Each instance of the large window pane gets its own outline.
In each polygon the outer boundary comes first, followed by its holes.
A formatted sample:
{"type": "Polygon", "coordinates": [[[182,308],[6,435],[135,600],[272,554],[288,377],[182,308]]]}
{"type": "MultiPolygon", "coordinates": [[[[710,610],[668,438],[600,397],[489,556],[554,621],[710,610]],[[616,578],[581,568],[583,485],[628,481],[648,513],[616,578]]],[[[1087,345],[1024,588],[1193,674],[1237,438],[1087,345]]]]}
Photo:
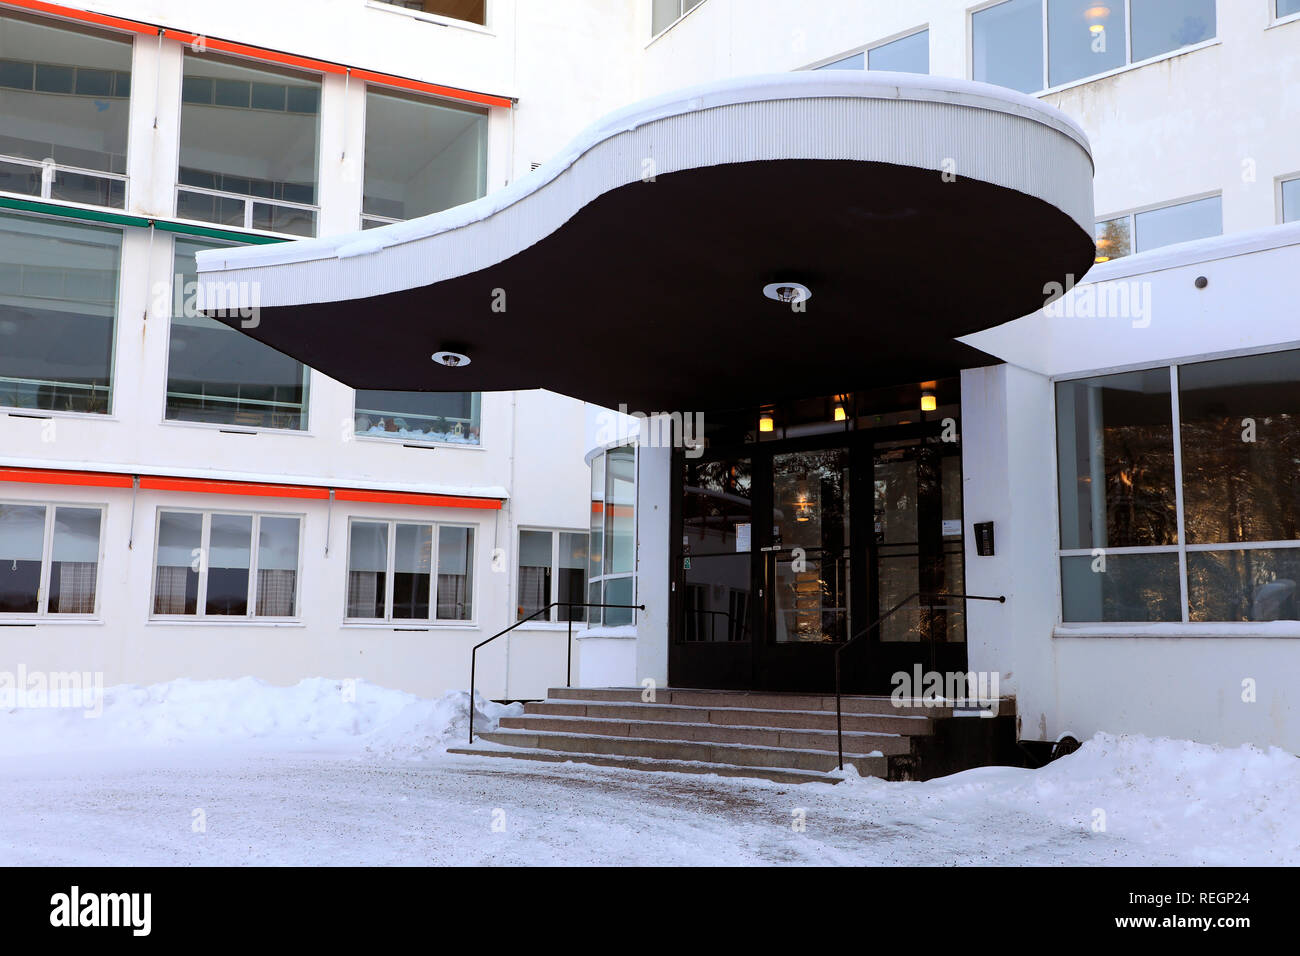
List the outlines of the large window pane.
{"type": "Polygon", "coordinates": [[[388,524],[356,521],[352,523],[350,530],[349,557],[349,575],[346,616],[350,618],[381,619],[386,618],[386,576],[388,564],[388,524]]]}
{"type": "Polygon", "coordinates": [[[398,524],[395,530],[395,540],[393,594],[393,619],[429,619],[433,526],[398,524]]]}
{"type": "Polygon", "coordinates": [[[865,53],[858,52],[815,68],[819,70],[861,70],[865,68],[865,53]]]}
{"type": "Polygon", "coordinates": [[[1132,59],[1138,61],[1216,37],[1216,0],[1130,0],[1132,24],[1132,59]]]}
{"type": "Polygon", "coordinates": [[[606,487],[604,504],[606,561],[605,574],[625,573],[634,571],[635,551],[635,449],[628,447],[613,450],[606,454],[606,487]]]}
{"type": "Polygon", "coordinates": [[[50,572],[48,612],[52,614],[94,614],[96,601],[101,515],[100,509],[59,507],[55,511],[50,572]]]}
{"type": "Polygon", "coordinates": [[[1171,401],[1168,369],[1162,368],[1058,383],[1056,393],[1061,535],[1061,548],[1072,549],[1165,545],[1177,543],[1171,401]]]}
{"type": "MultiPolygon", "coordinates": [[[[584,533],[570,533],[564,532],[559,534],[557,578],[557,600],[580,604],[586,601],[587,579],[586,575],[588,534],[584,533]]],[[[558,607],[557,619],[561,621],[582,621],[586,620],[585,607],[558,607]]]]}
{"type": "Polygon", "coordinates": [[[1296,14],[1300,14],[1300,0],[1276,0],[1276,14],[1278,18],[1284,17],[1296,14]]]}
{"type": "Polygon", "coordinates": [[[1107,3],[1097,0],[1048,0],[1048,43],[1049,85],[1057,86],[1124,66],[1127,56],[1123,2],[1107,3]]]}
{"type": "Polygon", "coordinates": [[[258,617],[294,617],[296,612],[297,581],[299,550],[300,518],[292,517],[278,517],[262,516],[259,521],[259,533],[257,584],[255,612],[258,617]]]}
{"type": "Polygon", "coordinates": [[[261,428],[305,429],[306,423],[308,370],[303,364],[199,312],[195,305],[196,276],[195,253],[216,246],[177,238],[175,244],[173,309],[169,348],[166,411],[167,419],[261,428]]]}
{"type": "Polygon", "coordinates": [[[603,603],[610,605],[622,605],[618,607],[607,607],[604,611],[604,624],[609,626],[628,625],[634,622],[634,610],[629,606],[634,603],[635,591],[635,579],[629,575],[607,579],[604,584],[603,603]]]}
{"type": "Polygon", "coordinates": [[[0,504],[0,613],[36,614],[39,609],[39,593],[44,546],[46,508],[42,506],[0,504]]]}
{"type": "Polygon", "coordinates": [[[924,30],[915,34],[872,48],[868,53],[868,69],[878,70],[924,74],[929,74],[929,30],[924,30]]]}
{"type": "Polygon", "coordinates": [[[438,555],[437,618],[443,620],[472,620],[474,528],[440,527],[438,531],[438,555]]]}
{"type": "Polygon", "coordinates": [[[1187,556],[1190,620],[1195,621],[1256,621],[1297,620],[1300,616],[1297,600],[1297,584],[1300,580],[1300,548],[1280,549],[1248,549],[1229,551],[1190,551],[1187,556]]]}
{"type": "Polygon", "coordinates": [[[403,220],[434,213],[481,197],[486,189],[487,110],[372,90],[367,93],[363,215],[384,221],[403,220]]]}
{"type": "Polygon", "coordinates": [[[1178,554],[1174,553],[1142,554],[1107,554],[1104,559],[1087,556],[1069,556],[1061,558],[1063,602],[1063,620],[1067,622],[1177,622],[1181,620],[1178,554]]]}
{"type": "Polygon", "coordinates": [[[519,571],[517,620],[523,620],[537,614],[540,621],[550,617],[538,613],[551,602],[552,578],[552,533],[543,531],[522,530],[520,534],[519,551],[519,571]]]}
{"type": "Polygon", "coordinates": [[[0,166],[0,189],[40,195],[39,164],[50,161],[57,165],[52,197],[119,208],[125,205],[125,180],[126,162],[132,47],[129,39],[5,13],[0,16],[0,156],[28,162],[0,166]],[[36,182],[31,177],[31,169],[38,171],[36,182]]]}
{"type": "Polygon", "coordinates": [[[1130,219],[1127,215],[1097,223],[1095,229],[1096,251],[1096,259],[1098,263],[1128,256],[1132,253],[1130,219]]]}
{"type": "Polygon", "coordinates": [[[122,237],[120,231],[23,216],[0,214],[0,405],[41,410],[106,413],[110,410],[114,333],[122,237]]]}
{"type": "Polygon", "coordinates": [[[318,136],[321,85],[319,78],[294,72],[274,70],[186,51],[184,63],[178,205],[178,216],[306,236],[315,235],[315,210],[317,198],[318,136]]]}
{"type": "Polygon", "coordinates": [[[973,78],[1025,92],[1036,92],[1044,87],[1042,0],[1009,0],[976,13],[971,16],[973,45],[973,78]]]}
{"type": "Polygon", "coordinates": [[[1300,351],[1288,351],[1181,366],[1179,376],[1185,527],[1189,544],[1300,539],[1300,351]]]}
{"type": "Polygon", "coordinates": [[[159,523],[155,570],[155,586],[154,613],[164,615],[191,615],[197,613],[199,577],[199,556],[201,547],[203,514],[175,512],[162,512],[159,516],[159,523]]]}
{"type": "Polygon", "coordinates": [[[248,614],[248,601],[252,532],[252,516],[213,514],[210,520],[210,530],[205,613],[209,615],[224,615],[243,616],[248,614]]]}
{"type": "Polygon", "coordinates": [[[480,393],[464,392],[410,392],[375,390],[357,390],[355,398],[355,433],[360,436],[390,438],[411,441],[478,445],[480,441],[480,393]]]}
{"type": "Polygon", "coordinates": [[[1222,234],[1222,197],[1215,197],[1164,207],[1135,215],[1136,251],[1141,252],[1177,243],[1215,236],[1222,234]]]}

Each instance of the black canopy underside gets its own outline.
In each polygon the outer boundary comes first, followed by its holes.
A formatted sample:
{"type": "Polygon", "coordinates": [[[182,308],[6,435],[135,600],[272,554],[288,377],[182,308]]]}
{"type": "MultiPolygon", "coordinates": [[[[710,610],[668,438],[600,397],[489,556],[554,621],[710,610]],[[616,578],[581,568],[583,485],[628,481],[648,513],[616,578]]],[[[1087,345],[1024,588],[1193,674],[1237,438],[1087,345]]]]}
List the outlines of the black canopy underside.
{"type": "Polygon", "coordinates": [[[358,300],[263,309],[258,327],[240,330],[355,388],[437,391],[481,391],[544,388],[609,407],[643,411],[708,411],[938,378],[998,361],[953,339],[1033,312],[1045,305],[1044,285],[1087,273],[1095,254],[1092,238],[1061,209],[1014,190],[907,166],[835,160],[779,160],[698,168],[620,187],[599,197],[546,238],[509,259],[471,274],[418,288],[358,300]],[[798,281],[813,292],[802,313],[762,295],[765,284],[798,281]],[[450,369],[430,360],[442,349],[467,354],[472,364],[450,369]]]}

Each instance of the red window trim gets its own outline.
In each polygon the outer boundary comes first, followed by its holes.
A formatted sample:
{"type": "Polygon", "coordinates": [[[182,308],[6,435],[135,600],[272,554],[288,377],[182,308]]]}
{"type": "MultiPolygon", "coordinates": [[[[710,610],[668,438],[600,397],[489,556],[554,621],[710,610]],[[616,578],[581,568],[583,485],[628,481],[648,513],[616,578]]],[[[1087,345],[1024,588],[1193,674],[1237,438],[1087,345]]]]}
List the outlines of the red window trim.
{"type": "MultiPolygon", "coordinates": [[[[328,500],[333,489],[335,500],[344,501],[454,508],[500,510],[503,502],[498,498],[342,488],[312,485],[298,485],[150,475],[141,475],[138,486],[143,490],[236,495],[259,497],[328,500]]],[[[11,482],[88,487],[133,488],[133,476],[128,474],[51,469],[0,467],[0,482],[11,482]]]]}
{"type": "Polygon", "coordinates": [[[328,74],[351,75],[366,82],[455,100],[508,109],[513,107],[514,100],[507,97],[436,84],[372,71],[350,68],[344,65],[255,46],[205,36],[177,29],[91,12],[41,0],[0,0],[0,6],[17,8],[117,30],[152,36],[161,34],[164,38],[193,45],[201,40],[203,49],[328,74]]]}

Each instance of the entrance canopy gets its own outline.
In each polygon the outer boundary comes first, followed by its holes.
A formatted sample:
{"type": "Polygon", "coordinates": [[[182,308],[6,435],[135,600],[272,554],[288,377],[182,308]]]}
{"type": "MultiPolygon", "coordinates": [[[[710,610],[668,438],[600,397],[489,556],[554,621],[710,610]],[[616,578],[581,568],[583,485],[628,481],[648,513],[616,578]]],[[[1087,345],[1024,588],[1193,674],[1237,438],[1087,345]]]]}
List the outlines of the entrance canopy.
{"type": "Polygon", "coordinates": [[[257,322],[223,319],[236,328],[355,388],[444,391],[545,388],[607,406],[647,412],[730,408],[937,377],[997,360],[954,339],[1036,311],[1046,303],[1045,285],[1083,276],[1094,260],[1091,154],[1084,133],[1063,114],[1031,97],[985,84],[907,74],[822,71],[745,78],[696,87],[627,107],[584,131],[554,161],[483,199],[423,218],[347,235],[198,254],[203,302],[261,308],[257,322]],[[457,366],[438,364],[435,352],[468,357],[457,366]]]}

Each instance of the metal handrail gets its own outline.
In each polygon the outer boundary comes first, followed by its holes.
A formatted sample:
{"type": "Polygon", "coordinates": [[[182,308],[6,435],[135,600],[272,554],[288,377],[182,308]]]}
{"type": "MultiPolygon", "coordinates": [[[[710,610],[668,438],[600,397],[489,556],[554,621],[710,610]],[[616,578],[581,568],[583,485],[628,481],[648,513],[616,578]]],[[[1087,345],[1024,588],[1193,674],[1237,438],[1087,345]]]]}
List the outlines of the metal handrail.
{"type": "Polygon", "coordinates": [[[862,630],[837,647],[834,655],[837,737],[839,770],[843,769],[842,699],[841,688],[841,653],[850,646],[876,629],[882,623],[914,599],[923,598],[931,600],[938,598],[962,600],[972,600],[1006,602],[1005,595],[994,597],[988,596],[932,592],[915,592],[902,600],[862,630]]]}
{"type": "MultiPolygon", "coordinates": [[[[476,673],[476,657],[478,649],[552,609],[558,607],[608,608],[619,609],[645,610],[645,604],[633,605],[555,601],[539,609],[486,639],[473,647],[471,653],[471,676],[469,690],[469,744],[473,744],[473,728],[475,704],[474,699],[474,689],[476,673]]],[[[573,621],[571,613],[568,618],[568,645],[566,679],[566,687],[571,687],[572,673],[572,657],[573,621]]]]}

